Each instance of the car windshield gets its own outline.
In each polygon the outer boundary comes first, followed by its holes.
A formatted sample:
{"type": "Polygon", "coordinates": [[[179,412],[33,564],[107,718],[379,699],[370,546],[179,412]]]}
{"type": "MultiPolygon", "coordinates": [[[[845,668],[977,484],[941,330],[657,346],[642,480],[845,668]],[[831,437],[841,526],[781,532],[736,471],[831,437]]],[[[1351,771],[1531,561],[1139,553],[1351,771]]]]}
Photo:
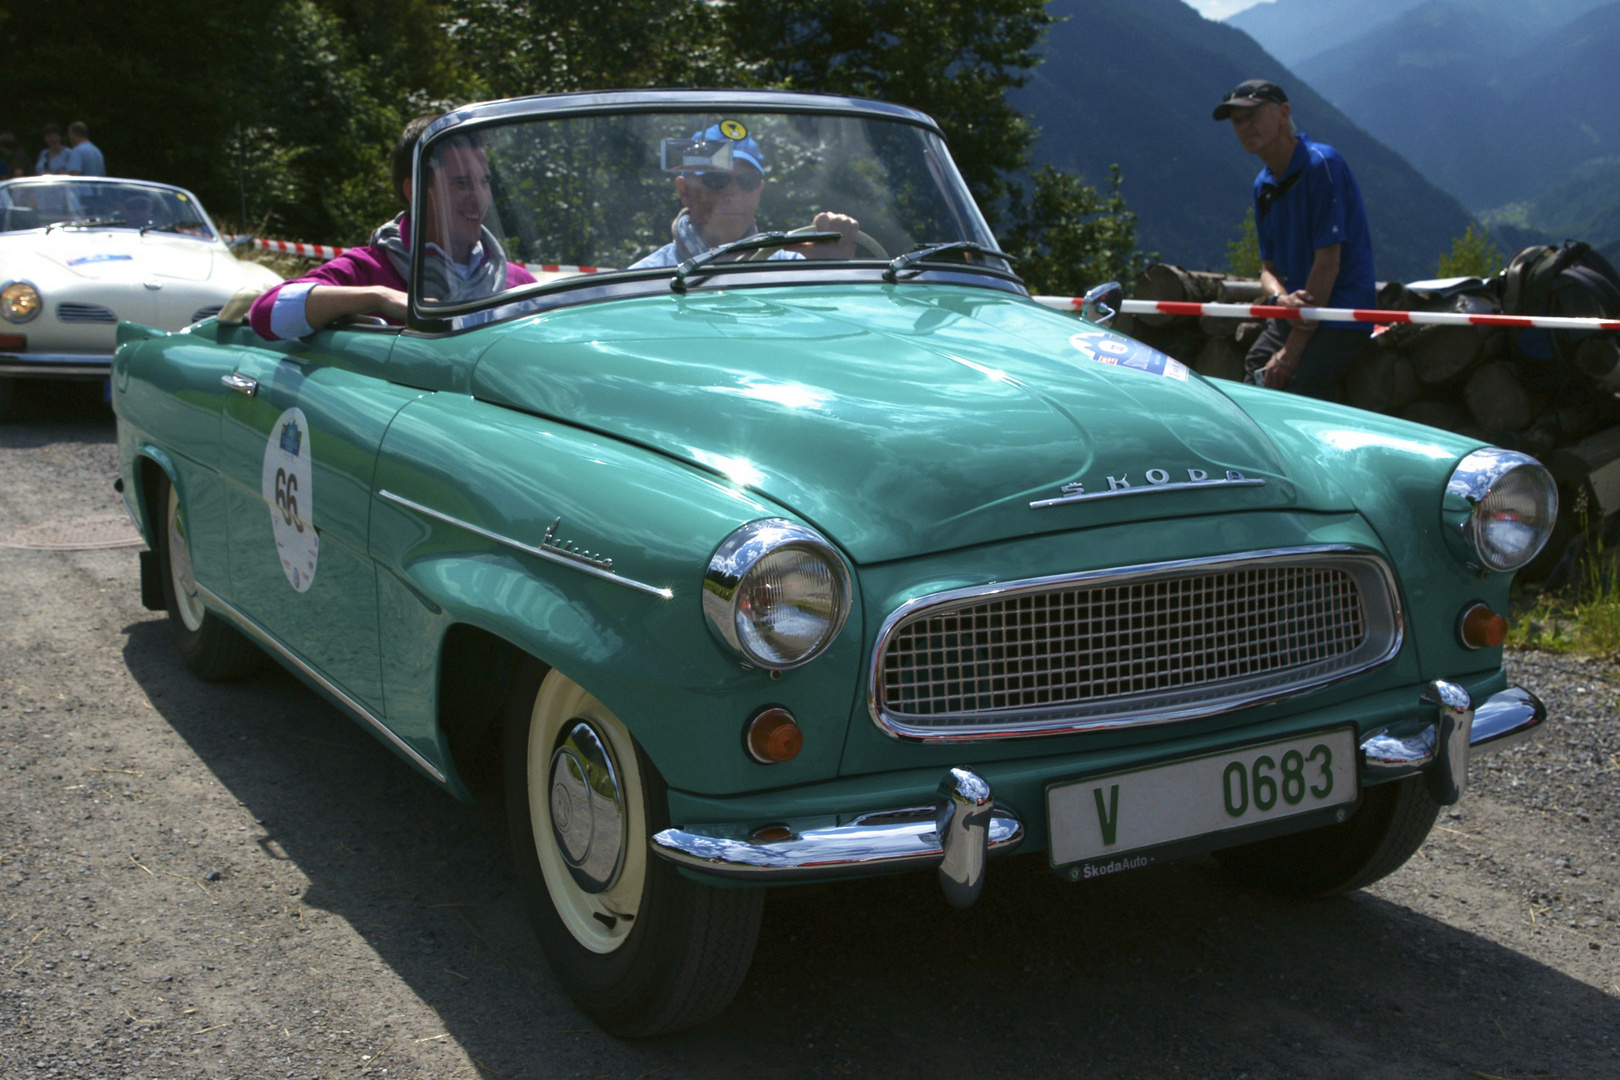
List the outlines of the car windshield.
{"type": "Polygon", "coordinates": [[[123,181],[64,179],[13,183],[0,186],[0,231],[10,232],[41,228],[125,228],[175,233],[211,240],[214,234],[194,199],[185,192],[169,188],[123,181]]]}
{"type": "Polygon", "coordinates": [[[479,267],[502,258],[527,267],[543,285],[574,286],[618,270],[661,281],[739,271],[787,273],[863,263],[874,275],[902,255],[938,245],[956,245],[937,256],[944,263],[1007,274],[1007,263],[984,254],[995,242],[937,134],[918,124],[876,116],[815,113],[646,111],[614,114],[569,114],[448,128],[422,150],[426,256],[419,300],[423,303],[466,304],[497,292],[506,282],[488,273],[481,292],[476,283],[479,267]]]}

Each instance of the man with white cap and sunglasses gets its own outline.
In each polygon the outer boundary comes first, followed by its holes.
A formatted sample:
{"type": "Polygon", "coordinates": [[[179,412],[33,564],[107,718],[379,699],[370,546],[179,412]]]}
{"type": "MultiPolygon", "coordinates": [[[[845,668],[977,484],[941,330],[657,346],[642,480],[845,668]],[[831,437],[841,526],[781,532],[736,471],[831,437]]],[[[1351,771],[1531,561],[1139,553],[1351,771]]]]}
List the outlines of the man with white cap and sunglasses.
{"type": "MultiPolygon", "coordinates": [[[[672,267],[714,248],[761,232],[755,220],[765,181],[765,154],[742,122],[729,118],[694,134],[689,144],[675,152],[685,152],[693,164],[667,160],[670,150],[666,145],[664,169],[675,172],[675,189],[683,208],[671,224],[672,242],[634,263],[630,269],[672,267]]],[[[851,216],[822,210],[810,224],[814,231],[840,233],[842,241],[802,245],[777,251],[769,258],[853,258],[859,223],[851,216]]]]}
{"type": "MultiPolygon", "coordinates": [[[[1254,183],[1255,219],[1262,262],[1262,303],[1293,307],[1311,306],[1367,309],[1377,306],[1370,232],[1360,190],[1346,163],[1333,147],[1312,141],[1294,128],[1288,97],[1280,86],[1267,80],[1253,79],[1240,83],[1214,108],[1214,120],[1230,120],[1243,149],[1259,157],[1264,165],[1254,183]]],[[[1271,320],[1244,360],[1250,382],[1320,398],[1336,397],[1340,377],[1362,350],[1368,338],[1367,328],[1357,323],[1308,323],[1292,320],[1271,320]]]]}

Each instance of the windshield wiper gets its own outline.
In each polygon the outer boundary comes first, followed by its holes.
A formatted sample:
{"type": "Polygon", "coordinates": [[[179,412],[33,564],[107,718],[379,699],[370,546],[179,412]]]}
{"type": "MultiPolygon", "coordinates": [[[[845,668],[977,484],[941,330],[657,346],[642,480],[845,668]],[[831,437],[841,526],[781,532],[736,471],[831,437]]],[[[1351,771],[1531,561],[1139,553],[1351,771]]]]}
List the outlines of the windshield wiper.
{"type": "Polygon", "coordinates": [[[113,225],[125,225],[125,221],[120,217],[92,217],[88,218],[74,219],[52,222],[46,228],[47,233],[56,228],[89,228],[113,225]]]}
{"type": "Polygon", "coordinates": [[[891,260],[883,275],[884,279],[890,282],[896,282],[900,272],[918,262],[942,254],[954,252],[963,252],[1000,258],[1010,263],[1016,261],[1016,257],[971,241],[955,241],[924,246],[910,252],[904,253],[891,260]]]}
{"type": "Polygon", "coordinates": [[[844,238],[839,232],[805,232],[791,233],[775,231],[756,235],[716,247],[692,257],[678,265],[670,287],[675,291],[685,291],[686,278],[696,271],[728,254],[810,243],[838,242],[844,238]]]}

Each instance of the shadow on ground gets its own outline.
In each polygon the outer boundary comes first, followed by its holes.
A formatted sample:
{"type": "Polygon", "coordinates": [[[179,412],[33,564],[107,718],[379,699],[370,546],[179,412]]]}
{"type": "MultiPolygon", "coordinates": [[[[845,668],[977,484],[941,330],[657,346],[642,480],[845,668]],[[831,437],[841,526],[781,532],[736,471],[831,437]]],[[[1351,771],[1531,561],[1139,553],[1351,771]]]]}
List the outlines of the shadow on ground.
{"type": "Polygon", "coordinates": [[[345,920],[442,1020],[459,1045],[496,1076],[751,1077],[1343,1077],[1610,1077],[1620,1072],[1613,1044],[1599,1045],[1597,1033],[1620,1031],[1620,1002],[1513,951],[1366,894],[1323,904],[1295,904],[1238,892],[1206,860],[1078,886],[1059,881],[1037,856],[995,863],[984,898],[968,913],[948,909],[931,874],[778,891],[767,902],[761,946],[737,1001],[718,1020],[686,1034],[627,1045],[599,1033],[559,993],[523,919],[494,808],[462,805],[444,795],[292,677],[272,667],[243,684],[206,687],[178,667],[161,621],[129,628],[127,665],[164,718],[311,882],[303,902],[345,920]]]}

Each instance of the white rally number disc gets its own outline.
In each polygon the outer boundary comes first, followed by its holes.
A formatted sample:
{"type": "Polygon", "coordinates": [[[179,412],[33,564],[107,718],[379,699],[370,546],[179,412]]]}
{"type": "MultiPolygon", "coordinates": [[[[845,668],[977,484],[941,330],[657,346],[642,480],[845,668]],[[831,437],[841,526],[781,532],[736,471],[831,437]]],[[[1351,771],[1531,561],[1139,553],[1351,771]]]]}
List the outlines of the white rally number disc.
{"type": "Polygon", "coordinates": [[[295,407],[283,412],[272,428],[263,459],[262,494],[269,508],[275,544],[284,573],[294,589],[301,593],[308,590],[314,578],[318,556],[318,539],[313,523],[313,499],[309,425],[301,410],[295,407]]]}

